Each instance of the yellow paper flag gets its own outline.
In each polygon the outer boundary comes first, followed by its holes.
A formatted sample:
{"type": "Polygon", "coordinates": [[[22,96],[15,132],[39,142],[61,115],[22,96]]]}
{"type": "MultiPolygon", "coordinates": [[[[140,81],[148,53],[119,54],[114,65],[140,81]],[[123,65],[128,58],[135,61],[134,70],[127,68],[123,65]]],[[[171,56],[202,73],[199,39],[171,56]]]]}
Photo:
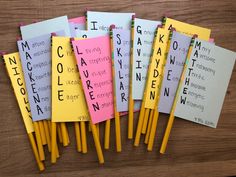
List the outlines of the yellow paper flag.
{"type": "Polygon", "coordinates": [[[159,27],[153,44],[153,52],[151,57],[147,81],[146,84],[146,89],[144,95],[145,108],[154,109],[155,107],[155,101],[159,95],[160,88],[160,84],[162,80],[164,67],[166,56],[167,44],[169,35],[169,31],[165,29],[159,27]]]}
{"type": "Polygon", "coordinates": [[[195,34],[197,34],[199,39],[206,40],[208,41],[210,37],[211,31],[210,29],[205,28],[197,26],[182,22],[172,19],[164,17],[163,22],[164,28],[170,30],[171,28],[175,28],[176,30],[177,31],[183,33],[187,35],[192,36],[195,34]]]}
{"type": "Polygon", "coordinates": [[[25,85],[24,77],[20,60],[20,57],[18,52],[9,54],[3,56],[8,74],[10,78],[15,95],[18,102],[25,126],[28,134],[34,132],[34,131],[31,114],[30,109],[29,100],[28,102],[28,97],[25,85]]]}
{"type": "Polygon", "coordinates": [[[82,85],[76,61],[72,47],[70,42],[70,38],[66,37],[57,37],[55,35],[52,39],[52,122],[68,122],[85,121],[89,121],[89,116],[85,99],[82,87],[82,85]]]}

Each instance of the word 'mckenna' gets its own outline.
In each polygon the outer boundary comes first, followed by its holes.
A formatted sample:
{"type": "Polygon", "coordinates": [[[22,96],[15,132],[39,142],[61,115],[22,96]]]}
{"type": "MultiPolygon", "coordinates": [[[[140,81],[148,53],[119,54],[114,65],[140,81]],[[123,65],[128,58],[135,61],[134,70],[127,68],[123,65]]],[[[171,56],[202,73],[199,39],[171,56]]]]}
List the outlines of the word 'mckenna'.
{"type": "Polygon", "coordinates": [[[36,84],[35,79],[33,75],[33,71],[32,73],[33,68],[31,62],[32,58],[29,52],[30,50],[30,48],[27,41],[23,42],[21,42],[22,51],[25,52],[25,56],[24,56],[26,61],[27,61],[26,67],[27,69],[27,75],[29,79],[30,83],[29,83],[33,94],[33,98],[37,111],[37,113],[38,115],[43,114],[43,111],[41,107],[40,106],[40,97],[36,88],[36,84]]]}

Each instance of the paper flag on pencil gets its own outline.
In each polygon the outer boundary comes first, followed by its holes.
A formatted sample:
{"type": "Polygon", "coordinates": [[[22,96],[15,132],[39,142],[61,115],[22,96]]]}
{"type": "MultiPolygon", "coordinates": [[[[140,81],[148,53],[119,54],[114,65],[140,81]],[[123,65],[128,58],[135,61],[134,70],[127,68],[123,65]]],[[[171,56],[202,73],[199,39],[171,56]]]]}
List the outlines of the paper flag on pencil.
{"type": "Polygon", "coordinates": [[[35,23],[29,25],[21,26],[20,29],[23,41],[24,40],[27,40],[36,37],[52,33],[56,31],[64,31],[66,37],[67,36],[71,37],[69,24],[67,16],[62,16],[60,17],[59,17],[43,21],[35,23]]]}
{"type": "Polygon", "coordinates": [[[182,73],[183,67],[185,62],[192,37],[186,35],[178,32],[177,31],[173,31],[172,37],[169,50],[165,67],[165,71],[162,83],[160,95],[160,101],[158,106],[159,112],[165,113],[169,114],[171,110],[176,93],[177,88],[178,86],[180,77],[182,73]]]}
{"type": "Polygon", "coordinates": [[[159,96],[160,88],[162,82],[163,76],[164,67],[166,60],[166,53],[168,52],[169,46],[167,45],[169,38],[169,31],[164,29],[165,28],[159,28],[158,27],[156,36],[154,40],[153,48],[153,52],[151,57],[147,80],[146,82],[146,86],[143,99],[145,107],[145,108],[154,109],[156,108],[156,101],[159,96]]]}
{"type": "Polygon", "coordinates": [[[192,50],[189,54],[190,54],[185,63],[185,68],[182,75],[177,97],[177,102],[174,114],[178,117],[201,124],[211,127],[216,127],[221,112],[222,106],[232,72],[234,65],[236,57],[236,53],[217,46],[209,42],[198,39],[195,39],[192,50]]]}
{"type": "Polygon", "coordinates": [[[72,46],[70,42],[70,38],[66,37],[59,37],[53,36],[52,39],[52,98],[52,122],[67,122],[88,121],[89,117],[87,107],[84,95],[77,65],[73,50],[72,51],[72,46]]]}
{"type": "Polygon", "coordinates": [[[112,77],[112,73],[110,42],[109,35],[100,37],[74,41],[72,42],[81,78],[83,84],[83,88],[85,95],[91,118],[93,123],[94,124],[113,118],[114,113],[113,106],[113,100],[112,77]]]}
{"type": "Polygon", "coordinates": [[[182,22],[172,19],[164,17],[163,20],[163,22],[164,28],[170,30],[171,28],[175,28],[176,31],[183,33],[187,35],[192,36],[195,34],[197,34],[199,39],[207,40],[208,41],[210,37],[211,31],[210,29],[205,28],[198,26],[197,26],[182,22]]]}
{"type": "Polygon", "coordinates": [[[70,32],[72,37],[76,37],[75,32],[77,30],[85,30],[86,28],[86,20],[85,16],[81,16],[83,17],[72,18],[74,19],[69,19],[70,32]]]}
{"type": "Polygon", "coordinates": [[[8,74],[10,78],[13,89],[21,112],[26,129],[28,134],[34,132],[33,124],[32,122],[32,118],[30,110],[30,106],[29,104],[28,97],[25,85],[24,77],[21,64],[19,53],[17,52],[18,53],[14,53],[8,54],[3,56],[8,74]]]}
{"type": "Polygon", "coordinates": [[[162,23],[159,21],[154,21],[142,19],[135,18],[134,21],[134,29],[133,27],[134,33],[134,38],[132,52],[133,52],[133,56],[132,77],[132,92],[133,92],[132,96],[134,100],[142,100],[146,81],[146,77],[149,64],[150,57],[151,55],[154,36],[154,34],[158,25],[162,23]]]}
{"type": "Polygon", "coordinates": [[[108,35],[109,31],[110,25],[114,24],[115,25],[117,29],[127,29],[127,30],[131,28],[131,25],[132,15],[135,15],[135,13],[117,13],[107,12],[103,12],[87,11],[87,30],[89,30],[96,31],[94,30],[106,31],[108,35]]]}
{"type": "MultiPolygon", "coordinates": [[[[51,33],[46,35],[41,36],[27,40],[17,41],[19,51],[21,59],[22,67],[26,84],[27,91],[32,114],[33,121],[43,120],[51,118],[51,33]]],[[[63,35],[63,32],[58,32],[63,35]]]]}
{"type": "MultiPolygon", "coordinates": [[[[130,57],[131,37],[130,30],[118,29],[114,29],[113,28],[112,33],[113,44],[111,44],[113,48],[114,65],[115,73],[115,84],[116,88],[115,90],[117,106],[117,111],[119,112],[123,112],[128,111],[128,106],[129,88],[129,84],[130,64],[130,57]]],[[[134,110],[136,111],[140,109],[140,103],[139,101],[135,101],[134,106],[134,110]]]]}
{"type": "Polygon", "coordinates": [[[116,98],[117,112],[123,112],[128,111],[128,103],[129,85],[129,81],[130,51],[130,30],[126,30],[114,29],[112,31],[112,38],[113,43],[111,44],[113,47],[113,53],[112,53],[114,61],[115,79],[114,77],[115,87],[115,94],[116,98]]]}

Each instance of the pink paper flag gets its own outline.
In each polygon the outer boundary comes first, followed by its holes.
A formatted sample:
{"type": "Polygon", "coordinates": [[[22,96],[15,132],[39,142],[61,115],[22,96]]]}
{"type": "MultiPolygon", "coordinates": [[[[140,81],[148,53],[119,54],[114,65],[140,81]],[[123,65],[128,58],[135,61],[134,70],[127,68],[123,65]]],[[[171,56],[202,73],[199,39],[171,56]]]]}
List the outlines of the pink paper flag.
{"type": "Polygon", "coordinates": [[[112,77],[111,56],[110,45],[110,41],[109,36],[103,36],[101,37],[91,38],[80,40],[76,40],[72,42],[80,74],[85,95],[90,114],[92,121],[94,124],[113,118],[114,113],[113,106],[113,100],[112,77]]]}

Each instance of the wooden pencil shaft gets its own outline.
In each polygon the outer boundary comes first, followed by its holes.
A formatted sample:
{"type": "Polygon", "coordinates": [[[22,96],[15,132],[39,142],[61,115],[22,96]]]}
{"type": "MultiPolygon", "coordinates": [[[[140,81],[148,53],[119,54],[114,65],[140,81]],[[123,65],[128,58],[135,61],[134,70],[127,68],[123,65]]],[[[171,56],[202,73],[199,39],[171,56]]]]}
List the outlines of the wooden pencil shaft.
{"type": "Polygon", "coordinates": [[[155,109],[153,118],[151,130],[150,134],[149,139],[147,150],[150,151],[152,151],[155,138],[155,136],[157,125],[158,120],[159,116],[159,113],[157,109],[155,109]]]}
{"type": "Polygon", "coordinates": [[[161,145],[160,152],[162,154],[164,154],[166,151],[167,144],[169,139],[170,134],[173,124],[174,120],[174,116],[172,113],[169,118],[167,126],[165,132],[163,140],[161,145]]]}
{"type": "Polygon", "coordinates": [[[141,133],[144,134],[146,134],[147,125],[150,111],[150,109],[145,109],[144,118],[143,122],[142,129],[141,133]]]}
{"type": "Polygon", "coordinates": [[[144,110],[145,110],[144,106],[144,102],[142,102],[141,108],[139,116],[137,128],[135,137],[134,146],[139,146],[141,133],[142,126],[144,117],[144,110]]]}
{"type": "Polygon", "coordinates": [[[104,149],[109,149],[110,143],[110,119],[108,120],[106,120],[105,127],[105,136],[104,145],[104,149]]]}
{"type": "Polygon", "coordinates": [[[43,120],[43,124],[45,132],[46,139],[48,148],[48,151],[51,152],[51,137],[50,137],[48,125],[47,120],[43,120]]]}
{"type": "Polygon", "coordinates": [[[81,132],[82,146],[82,153],[87,153],[87,142],[86,131],[85,122],[83,121],[80,122],[81,128],[81,132]]]}
{"type": "Polygon", "coordinates": [[[45,156],[42,142],[39,129],[38,122],[33,122],[35,133],[37,145],[39,153],[39,157],[41,161],[45,160],[45,156]]]}
{"type": "Polygon", "coordinates": [[[64,122],[62,122],[60,123],[62,136],[63,146],[68,146],[69,142],[68,138],[68,134],[66,126],[64,122]]]}
{"type": "Polygon", "coordinates": [[[28,135],[30,142],[33,152],[34,155],[38,166],[39,170],[42,171],[45,169],[43,162],[41,161],[39,157],[39,153],[36,145],[33,133],[29,133],[28,135]]]}
{"type": "Polygon", "coordinates": [[[120,123],[120,119],[119,114],[120,113],[116,112],[115,119],[115,124],[116,138],[116,148],[117,152],[121,152],[122,149],[121,144],[121,136],[120,123]]]}
{"type": "Polygon", "coordinates": [[[50,138],[51,136],[51,120],[47,120],[46,122],[47,122],[49,132],[50,138]]]}
{"type": "Polygon", "coordinates": [[[147,131],[145,138],[145,139],[144,143],[147,144],[148,144],[150,134],[152,122],[153,121],[154,109],[152,109],[150,113],[148,124],[147,131]]]}
{"type": "Polygon", "coordinates": [[[57,132],[58,138],[60,143],[63,143],[62,136],[61,128],[59,122],[57,125],[57,132]]]}
{"type": "Polygon", "coordinates": [[[77,151],[80,152],[82,151],[81,139],[80,130],[79,122],[75,122],[74,124],[75,130],[76,139],[77,145],[77,151]]]}
{"type": "Polygon", "coordinates": [[[103,154],[100,143],[98,135],[98,133],[97,129],[95,125],[91,123],[91,128],[92,132],[95,145],[99,161],[99,163],[103,164],[104,163],[104,159],[103,154]]]}
{"type": "Polygon", "coordinates": [[[98,137],[100,140],[100,132],[99,128],[99,124],[100,123],[96,124],[96,128],[98,137]]]}
{"type": "Polygon", "coordinates": [[[91,131],[91,127],[89,121],[88,123],[88,129],[90,133],[91,131]]]}
{"type": "MultiPolygon", "coordinates": [[[[133,128],[134,112],[134,104],[132,88],[133,87],[132,83],[133,73],[133,45],[131,45],[130,52],[130,64],[129,81],[129,102],[128,106],[129,106],[128,129],[128,139],[133,139],[133,128]]],[[[134,37],[134,20],[132,16],[131,29],[131,43],[133,43],[134,37]]]]}
{"type": "Polygon", "coordinates": [[[57,150],[57,138],[56,134],[57,124],[55,122],[51,122],[51,131],[52,129],[51,136],[51,144],[52,142],[51,149],[52,147],[51,152],[51,163],[56,163],[57,155],[56,148],[57,150]]]}
{"type": "Polygon", "coordinates": [[[132,99],[133,98],[129,99],[129,113],[128,117],[129,115],[128,120],[128,139],[133,139],[133,120],[134,122],[133,113],[134,115],[133,111],[135,110],[131,109],[135,106],[133,106],[134,102],[132,99]]]}
{"type": "MultiPolygon", "coordinates": [[[[114,55],[110,55],[112,56],[112,72],[113,90],[114,94],[113,99],[113,103],[115,118],[115,124],[116,140],[116,146],[117,152],[121,152],[121,140],[120,123],[120,119],[119,112],[117,110],[116,92],[116,83],[115,76],[114,59],[115,61],[114,55]]],[[[113,28],[111,28],[110,31],[110,44],[111,54],[114,53],[113,44],[113,28]]]]}
{"type": "Polygon", "coordinates": [[[40,133],[41,137],[40,135],[42,142],[42,144],[45,145],[47,144],[45,132],[44,128],[43,121],[38,121],[39,129],[40,133]]]}

